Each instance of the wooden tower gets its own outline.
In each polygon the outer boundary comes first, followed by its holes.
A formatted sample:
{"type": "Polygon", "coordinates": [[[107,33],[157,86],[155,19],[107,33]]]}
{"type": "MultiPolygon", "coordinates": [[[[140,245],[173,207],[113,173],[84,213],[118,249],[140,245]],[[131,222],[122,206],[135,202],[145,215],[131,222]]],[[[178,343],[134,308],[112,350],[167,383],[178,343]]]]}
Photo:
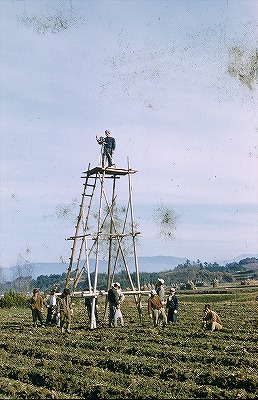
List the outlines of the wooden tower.
{"type": "MultiPolygon", "coordinates": [[[[72,296],[91,297],[91,310],[95,310],[96,298],[101,294],[106,294],[113,282],[115,272],[121,267],[126,271],[131,290],[123,291],[124,294],[133,294],[141,322],[142,322],[142,314],[141,293],[136,245],[136,238],[138,234],[135,227],[133,207],[131,177],[137,171],[130,168],[129,159],[127,169],[109,167],[105,168],[98,166],[92,169],[89,163],[88,170],[84,172],[82,177],[84,180],[82,197],[74,235],[66,239],[72,241],[71,254],[66,280],[66,287],[71,289],[72,296]],[[106,270],[107,276],[106,291],[103,293],[98,290],[98,280],[99,260],[103,258],[103,251],[107,266],[106,270]],[[119,203],[120,184],[125,183],[123,178],[127,177],[127,185],[122,188],[123,202],[127,202],[122,206],[123,214],[117,212],[119,203]],[[83,277],[85,283],[85,290],[76,293],[76,287],[83,277]],[[128,253],[134,261],[130,271],[128,263],[128,253]],[[132,283],[131,272],[135,272],[136,282],[132,283]],[[91,266],[94,259],[94,267],[91,266]]],[[[90,329],[96,328],[95,312],[91,312],[91,318],[90,329]]],[[[107,316],[107,302],[106,300],[105,313],[105,319],[107,316]]]]}

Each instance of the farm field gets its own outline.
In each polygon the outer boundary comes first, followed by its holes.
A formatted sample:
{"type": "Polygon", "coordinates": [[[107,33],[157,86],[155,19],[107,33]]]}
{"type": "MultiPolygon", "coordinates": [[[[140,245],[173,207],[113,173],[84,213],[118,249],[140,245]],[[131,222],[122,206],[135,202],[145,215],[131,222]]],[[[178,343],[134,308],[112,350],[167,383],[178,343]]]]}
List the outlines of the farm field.
{"type": "Polygon", "coordinates": [[[0,399],[192,399],[258,399],[258,300],[258,288],[244,288],[219,294],[178,293],[180,306],[177,323],[166,327],[154,328],[147,312],[147,296],[142,297],[145,318],[144,325],[140,324],[136,307],[131,296],[127,296],[122,308],[126,326],[111,329],[103,319],[104,301],[99,301],[100,322],[96,330],[90,330],[88,318],[82,299],[74,299],[74,312],[71,334],[61,334],[57,327],[33,328],[30,309],[0,309],[0,360],[1,364],[0,385],[0,399]],[[207,301],[221,317],[224,329],[220,332],[204,331],[200,328],[204,305],[207,301]]]}

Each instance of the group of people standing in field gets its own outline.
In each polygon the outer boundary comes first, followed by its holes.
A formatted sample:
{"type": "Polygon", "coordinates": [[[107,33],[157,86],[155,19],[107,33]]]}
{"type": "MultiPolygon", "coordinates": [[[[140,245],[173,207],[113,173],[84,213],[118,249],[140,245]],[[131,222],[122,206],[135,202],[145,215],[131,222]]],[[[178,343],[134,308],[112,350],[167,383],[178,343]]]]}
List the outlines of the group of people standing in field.
{"type": "MultiPolygon", "coordinates": [[[[177,318],[178,304],[178,298],[175,294],[175,289],[173,288],[170,289],[170,295],[167,297],[163,279],[158,279],[156,287],[156,290],[150,290],[150,296],[148,300],[148,312],[150,317],[153,318],[154,323],[154,327],[158,326],[160,320],[162,320],[163,326],[165,326],[170,322],[176,322],[177,318]],[[165,309],[167,310],[167,315],[165,310],[165,309]]],[[[124,301],[125,297],[121,290],[121,286],[119,282],[115,282],[109,290],[107,296],[109,303],[109,326],[110,328],[118,326],[118,321],[120,318],[120,323],[123,328],[124,322],[122,313],[121,309],[121,305],[124,301]]]]}
{"type": "MultiPolygon", "coordinates": [[[[170,288],[168,296],[166,290],[163,279],[158,278],[156,287],[150,291],[148,301],[148,313],[150,318],[152,318],[154,327],[158,327],[160,323],[164,327],[171,323],[176,323],[179,305],[179,300],[174,287],[170,288]]],[[[60,327],[61,333],[71,333],[71,321],[73,313],[73,306],[69,289],[65,288],[60,296],[56,296],[55,290],[52,290],[48,299],[46,325],[55,324],[60,327]]],[[[119,282],[115,282],[108,291],[107,295],[107,299],[109,303],[109,328],[116,328],[120,324],[123,328],[124,322],[121,306],[125,298],[119,282]]],[[[39,321],[41,327],[45,327],[42,313],[44,305],[43,299],[40,295],[38,289],[33,289],[33,295],[30,300],[30,304],[32,312],[33,323],[36,328],[39,321]]],[[[216,312],[212,310],[209,304],[205,304],[202,326],[203,329],[213,331],[222,329],[221,319],[216,312]]],[[[92,297],[85,297],[85,304],[90,320],[92,313],[92,297]]],[[[94,314],[96,322],[98,321],[98,298],[95,298],[95,307],[94,314]]]]}
{"type": "MultiPolygon", "coordinates": [[[[159,322],[161,322],[164,328],[169,322],[175,323],[177,320],[177,316],[179,304],[178,296],[175,293],[176,291],[174,287],[170,288],[168,298],[166,295],[166,288],[164,284],[164,280],[159,278],[155,289],[151,290],[150,295],[148,302],[148,310],[150,318],[153,318],[154,327],[158,326],[159,322]]],[[[204,316],[202,322],[202,329],[213,331],[222,329],[221,319],[216,312],[212,310],[209,304],[206,304],[204,308],[204,316]]]]}
{"type": "Polygon", "coordinates": [[[71,319],[73,312],[73,307],[69,289],[65,288],[60,296],[56,296],[55,290],[52,289],[46,305],[43,300],[43,299],[39,292],[39,290],[35,288],[33,291],[33,295],[30,299],[30,305],[32,312],[33,325],[37,328],[38,322],[43,329],[47,325],[54,324],[60,327],[62,333],[66,332],[70,334],[71,328],[71,319]],[[46,323],[43,322],[43,309],[45,305],[47,306],[47,312],[46,323]]]}

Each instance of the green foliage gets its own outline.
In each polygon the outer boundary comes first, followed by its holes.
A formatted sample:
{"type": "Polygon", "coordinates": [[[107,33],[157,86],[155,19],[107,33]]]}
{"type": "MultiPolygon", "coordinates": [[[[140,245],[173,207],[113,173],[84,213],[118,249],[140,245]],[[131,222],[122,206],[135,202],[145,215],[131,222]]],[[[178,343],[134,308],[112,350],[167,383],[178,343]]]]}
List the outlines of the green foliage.
{"type": "Polygon", "coordinates": [[[29,299],[25,296],[12,290],[9,291],[4,293],[4,296],[0,298],[0,308],[23,307],[28,307],[29,303],[29,299]]]}
{"type": "Polygon", "coordinates": [[[65,285],[66,273],[61,274],[63,275],[55,274],[51,274],[50,276],[42,275],[38,276],[36,282],[36,287],[37,287],[44,291],[49,291],[54,287],[55,287],[57,291],[61,291],[64,287],[65,285]]]}
{"type": "MultiPolygon", "coordinates": [[[[175,269],[161,272],[140,272],[140,280],[142,287],[156,284],[158,277],[163,278],[167,287],[175,286],[180,287],[185,286],[187,281],[192,281],[196,287],[211,285],[216,281],[220,287],[224,283],[233,283],[243,279],[253,277],[253,279],[258,278],[258,263],[256,258],[242,260],[238,263],[226,264],[226,266],[222,266],[216,263],[211,264],[206,262],[202,263],[198,260],[191,263],[189,259],[183,264],[178,265],[175,269]],[[246,268],[254,268],[254,270],[248,270],[248,276],[246,276],[246,268]]],[[[49,292],[51,288],[56,287],[58,291],[62,291],[65,286],[66,272],[61,275],[55,274],[38,276],[36,281],[31,280],[30,285],[30,290],[37,286],[42,292],[49,292]]],[[[114,279],[114,281],[120,281],[122,288],[130,288],[130,283],[125,270],[120,268],[120,263],[118,263],[114,279]]],[[[107,285],[107,273],[98,273],[98,290],[105,290],[107,285]]],[[[77,290],[86,290],[88,285],[85,272],[77,287],[77,290]]],[[[10,289],[9,282],[5,287],[3,283],[0,287],[2,293],[10,289]]],[[[137,281],[135,271],[130,275],[135,286],[137,281]]],[[[91,273],[91,281],[94,282],[94,273],[91,273]]]]}

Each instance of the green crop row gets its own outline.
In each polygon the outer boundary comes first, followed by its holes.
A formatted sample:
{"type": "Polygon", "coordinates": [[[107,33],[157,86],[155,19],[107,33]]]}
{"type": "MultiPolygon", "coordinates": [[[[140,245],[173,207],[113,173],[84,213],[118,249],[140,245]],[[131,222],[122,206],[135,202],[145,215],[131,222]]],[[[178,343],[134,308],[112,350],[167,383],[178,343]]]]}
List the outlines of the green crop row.
{"type": "Polygon", "coordinates": [[[192,301],[192,295],[180,295],[180,304],[177,323],[164,327],[153,328],[153,320],[148,318],[146,302],[144,298],[144,325],[140,323],[135,303],[128,298],[122,307],[126,327],[109,328],[104,316],[104,302],[100,302],[99,309],[100,322],[95,330],[90,329],[87,314],[82,301],[76,301],[72,323],[72,333],[61,335],[58,327],[37,328],[33,327],[30,309],[0,309],[0,398],[7,399],[127,399],[195,399],[206,398],[211,399],[226,398],[256,399],[258,395],[257,357],[258,321],[258,302],[253,299],[253,294],[242,292],[246,297],[245,301],[215,301],[214,295],[204,294],[200,301],[192,301]],[[203,306],[208,301],[222,318],[223,328],[221,332],[208,332],[201,329],[203,306]]]}

